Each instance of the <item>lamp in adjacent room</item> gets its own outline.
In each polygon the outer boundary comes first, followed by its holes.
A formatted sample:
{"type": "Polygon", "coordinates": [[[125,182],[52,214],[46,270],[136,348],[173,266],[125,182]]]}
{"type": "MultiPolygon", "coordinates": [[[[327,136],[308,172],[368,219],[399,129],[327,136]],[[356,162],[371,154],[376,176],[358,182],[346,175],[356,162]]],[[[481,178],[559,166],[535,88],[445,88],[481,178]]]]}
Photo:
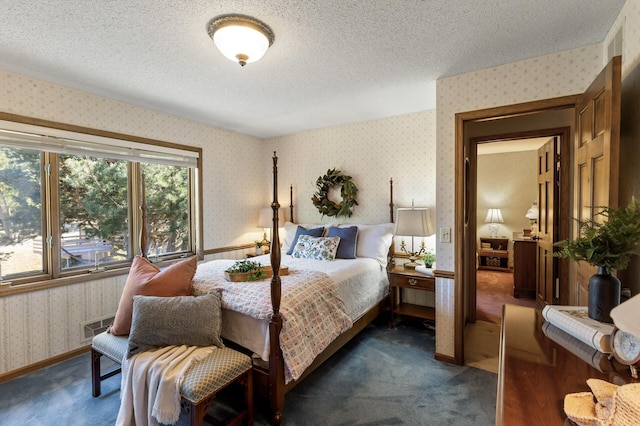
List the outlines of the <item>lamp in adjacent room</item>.
{"type": "Polygon", "coordinates": [[[533,237],[537,236],[538,227],[537,225],[539,212],[537,202],[533,201],[531,206],[526,213],[525,217],[530,220],[531,236],[533,237]]]}
{"type": "Polygon", "coordinates": [[[411,252],[407,251],[406,246],[403,239],[401,245],[401,251],[405,252],[409,257],[409,262],[404,264],[405,269],[414,269],[419,265],[416,261],[420,255],[425,251],[424,242],[422,243],[419,251],[414,251],[414,238],[432,236],[435,232],[432,216],[428,208],[398,208],[395,232],[395,236],[410,236],[412,240],[411,252]]]}
{"type": "Polygon", "coordinates": [[[484,222],[489,224],[490,238],[496,238],[498,234],[499,226],[500,223],[505,223],[501,211],[501,209],[497,208],[490,208],[484,221],[484,222]]]}
{"type": "MultiPolygon", "coordinates": [[[[273,209],[270,207],[260,208],[259,217],[257,227],[263,228],[264,232],[263,237],[262,246],[270,247],[271,229],[273,222],[273,209]],[[267,238],[267,228],[269,231],[269,241],[267,238]]],[[[280,208],[278,212],[278,227],[284,226],[284,208],[280,208]]]]}
{"type": "Polygon", "coordinates": [[[273,31],[264,23],[254,18],[242,15],[224,15],[212,19],[208,25],[208,33],[214,42],[216,46],[225,57],[244,66],[248,63],[255,62],[262,58],[268,49],[273,44],[275,37],[273,31]]]}

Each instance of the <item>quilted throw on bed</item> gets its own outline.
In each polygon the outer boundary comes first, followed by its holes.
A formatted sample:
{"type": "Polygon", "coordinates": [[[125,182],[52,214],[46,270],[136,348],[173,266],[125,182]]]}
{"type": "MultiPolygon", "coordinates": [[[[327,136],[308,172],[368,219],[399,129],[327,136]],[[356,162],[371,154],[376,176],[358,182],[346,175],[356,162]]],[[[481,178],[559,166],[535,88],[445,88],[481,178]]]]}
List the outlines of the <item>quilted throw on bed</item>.
{"type": "MultiPolygon", "coordinates": [[[[320,353],[340,334],[352,327],[352,321],[345,309],[344,303],[338,295],[335,284],[325,273],[314,271],[289,269],[289,275],[281,277],[282,287],[281,306],[280,310],[283,321],[280,341],[285,367],[285,379],[287,383],[293,379],[298,379],[315,358],[320,353]]],[[[216,288],[222,288],[222,308],[236,311],[255,318],[268,321],[272,313],[270,293],[270,279],[254,282],[227,282],[224,277],[224,271],[228,265],[223,262],[209,262],[199,266],[194,277],[192,293],[196,296],[205,294],[216,288]]]]}

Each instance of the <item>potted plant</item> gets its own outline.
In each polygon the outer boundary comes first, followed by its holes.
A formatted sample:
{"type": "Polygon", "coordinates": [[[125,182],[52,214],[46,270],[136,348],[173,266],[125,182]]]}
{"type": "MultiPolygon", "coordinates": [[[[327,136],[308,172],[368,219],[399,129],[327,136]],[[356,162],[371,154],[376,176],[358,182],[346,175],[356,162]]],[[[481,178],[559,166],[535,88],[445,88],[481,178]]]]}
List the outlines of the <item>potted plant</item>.
{"type": "Polygon", "coordinates": [[[579,237],[573,240],[562,240],[553,245],[562,248],[553,254],[554,257],[567,258],[573,261],[584,261],[598,268],[598,272],[589,279],[589,292],[588,309],[589,317],[596,320],[611,323],[610,310],[620,303],[620,281],[610,273],[614,270],[625,269],[633,255],[640,254],[637,243],[640,239],[640,210],[636,200],[633,196],[627,208],[617,208],[601,206],[596,214],[606,219],[605,221],[598,221],[590,219],[579,221],[579,237]]]}
{"type": "Polygon", "coordinates": [[[236,262],[225,271],[225,275],[229,281],[258,281],[266,277],[266,273],[262,264],[249,260],[242,260],[236,262]]]}
{"type": "Polygon", "coordinates": [[[260,241],[254,241],[256,246],[255,254],[257,255],[261,255],[262,254],[262,250],[263,240],[258,240],[260,241]]]}
{"type": "Polygon", "coordinates": [[[425,265],[425,267],[430,268],[432,268],[436,260],[436,255],[430,250],[426,250],[423,256],[423,261],[425,265]]]}

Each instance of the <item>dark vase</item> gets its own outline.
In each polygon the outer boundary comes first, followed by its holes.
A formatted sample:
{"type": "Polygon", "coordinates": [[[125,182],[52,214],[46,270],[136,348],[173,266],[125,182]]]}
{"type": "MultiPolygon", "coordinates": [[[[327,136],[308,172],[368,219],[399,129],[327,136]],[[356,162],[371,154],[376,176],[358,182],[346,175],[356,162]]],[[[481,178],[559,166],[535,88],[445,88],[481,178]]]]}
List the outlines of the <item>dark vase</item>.
{"type": "Polygon", "coordinates": [[[590,277],[588,285],[588,316],[595,320],[608,323],[614,323],[609,314],[613,308],[620,304],[620,298],[621,284],[619,279],[611,274],[602,267],[598,267],[598,272],[590,277]]]}

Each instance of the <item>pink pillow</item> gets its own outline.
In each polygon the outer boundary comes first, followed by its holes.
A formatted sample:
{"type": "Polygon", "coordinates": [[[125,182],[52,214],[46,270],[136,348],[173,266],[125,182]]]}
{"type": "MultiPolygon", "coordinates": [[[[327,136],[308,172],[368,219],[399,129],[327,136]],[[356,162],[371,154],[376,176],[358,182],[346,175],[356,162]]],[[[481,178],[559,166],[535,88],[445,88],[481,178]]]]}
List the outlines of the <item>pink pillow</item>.
{"type": "Polygon", "coordinates": [[[118,307],[113,324],[107,331],[114,335],[128,335],[131,327],[134,295],[157,296],[168,297],[189,295],[191,291],[192,280],[197,266],[197,257],[193,256],[161,270],[143,257],[135,256],[118,307]]]}

